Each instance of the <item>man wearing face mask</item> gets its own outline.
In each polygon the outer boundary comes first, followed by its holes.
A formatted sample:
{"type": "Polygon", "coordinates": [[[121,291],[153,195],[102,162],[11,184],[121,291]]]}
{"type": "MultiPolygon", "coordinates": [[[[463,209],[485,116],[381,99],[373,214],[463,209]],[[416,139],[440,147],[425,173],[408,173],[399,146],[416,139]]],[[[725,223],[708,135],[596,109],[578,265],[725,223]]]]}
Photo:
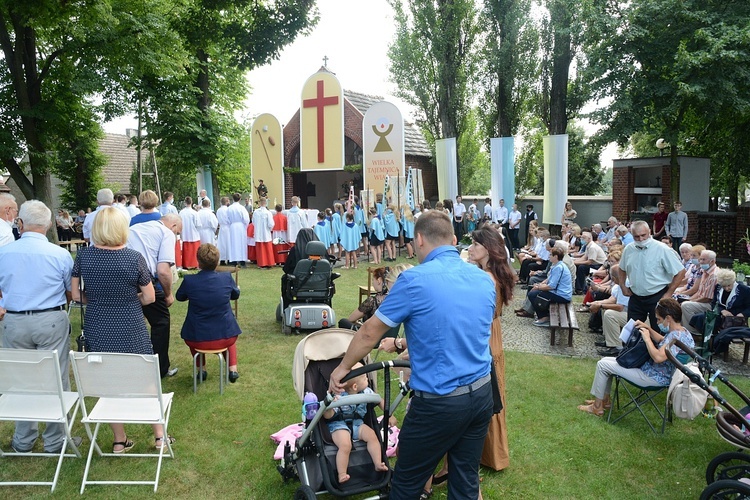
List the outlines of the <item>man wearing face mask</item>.
{"type": "Polygon", "coordinates": [[[688,325],[693,316],[703,313],[711,309],[711,303],[713,299],[717,283],[716,253],[709,250],[705,250],[700,254],[699,263],[703,272],[701,276],[696,282],[683,296],[689,296],[688,300],[681,303],[683,318],[683,324],[693,335],[700,336],[702,333],[698,331],[695,327],[688,325]]]}
{"type": "Polygon", "coordinates": [[[658,329],[655,312],[655,307],[660,299],[670,297],[685,275],[685,269],[676,252],[669,247],[651,238],[651,233],[648,223],[644,221],[635,221],[631,227],[631,233],[634,239],[634,243],[624,248],[620,264],[619,276],[622,290],[625,295],[630,297],[628,309],[628,319],[644,321],[649,317],[653,329],[658,329]],[[625,285],[628,278],[630,286],[625,285]]]}

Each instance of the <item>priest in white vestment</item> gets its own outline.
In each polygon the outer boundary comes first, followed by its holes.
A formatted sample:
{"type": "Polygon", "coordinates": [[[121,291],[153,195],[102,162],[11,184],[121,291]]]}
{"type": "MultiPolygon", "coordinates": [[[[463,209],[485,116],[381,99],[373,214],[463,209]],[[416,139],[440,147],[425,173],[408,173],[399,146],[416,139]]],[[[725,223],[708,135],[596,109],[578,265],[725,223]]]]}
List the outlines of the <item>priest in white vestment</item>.
{"type": "Polygon", "coordinates": [[[200,240],[201,245],[206,243],[215,244],[215,236],[218,225],[218,219],[211,209],[211,204],[210,200],[206,198],[201,203],[202,207],[198,212],[198,217],[200,240]]]}
{"type": "Polygon", "coordinates": [[[259,206],[253,213],[254,236],[256,244],[256,258],[258,267],[264,268],[271,267],[275,265],[273,246],[272,242],[273,238],[272,231],[274,227],[273,215],[267,208],[267,200],[261,197],[259,201],[259,206]]]}
{"type": "Polygon", "coordinates": [[[227,208],[227,218],[229,222],[230,236],[228,255],[229,262],[239,264],[245,266],[247,259],[247,227],[250,222],[249,215],[245,206],[240,203],[241,197],[239,193],[234,193],[232,196],[234,202],[227,208]]]}
{"type": "Polygon", "coordinates": [[[230,236],[230,222],[228,218],[228,210],[230,202],[229,198],[225,197],[221,197],[221,207],[217,210],[216,215],[219,229],[217,245],[220,253],[220,260],[227,262],[229,261],[230,236]]]}

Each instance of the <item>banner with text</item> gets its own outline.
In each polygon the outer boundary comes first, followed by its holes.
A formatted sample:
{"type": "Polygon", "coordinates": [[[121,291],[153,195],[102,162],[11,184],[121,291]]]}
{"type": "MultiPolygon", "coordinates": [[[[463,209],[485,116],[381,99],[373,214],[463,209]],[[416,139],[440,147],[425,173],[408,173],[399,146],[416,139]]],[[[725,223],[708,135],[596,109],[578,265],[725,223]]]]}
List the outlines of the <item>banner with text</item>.
{"type": "Polygon", "coordinates": [[[283,165],[283,137],[281,125],[274,115],[265,113],[258,116],[253,123],[251,133],[251,174],[253,186],[253,200],[258,201],[258,193],[257,188],[261,180],[266,187],[268,203],[270,210],[278,203],[285,204],[285,187],[283,165]]]}
{"type": "Polygon", "coordinates": [[[344,119],[343,90],[338,80],[333,74],[326,71],[320,71],[310,77],[303,86],[300,113],[300,171],[343,170],[345,162],[344,153],[344,119]]]}
{"type": "Polygon", "coordinates": [[[383,193],[386,176],[404,176],[405,172],[404,141],[404,128],[402,114],[394,104],[384,101],[372,105],[365,114],[363,121],[363,154],[364,188],[379,193],[383,193]]]}

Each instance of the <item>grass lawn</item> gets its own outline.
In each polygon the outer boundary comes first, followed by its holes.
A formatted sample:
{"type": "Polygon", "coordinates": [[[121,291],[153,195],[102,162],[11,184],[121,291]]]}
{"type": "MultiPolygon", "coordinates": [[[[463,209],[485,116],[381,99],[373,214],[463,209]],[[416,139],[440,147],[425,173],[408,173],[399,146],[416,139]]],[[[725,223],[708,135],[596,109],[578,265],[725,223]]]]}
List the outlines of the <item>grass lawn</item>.
{"type": "MultiPolygon", "coordinates": [[[[733,448],[716,434],[715,421],[698,417],[694,422],[676,419],[663,436],[654,435],[639,416],[633,413],[615,426],[575,409],[588,396],[596,360],[506,352],[507,401],[511,467],[500,473],[482,469],[483,498],[697,498],[705,485],[705,467],[715,455],[733,448]]],[[[209,377],[196,396],[192,391],[190,354],[178,335],[188,306],[177,302],[172,308],[172,361],[181,371],[163,382],[164,392],[176,392],[169,431],[176,439],[174,460],[165,459],[157,496],[168,498],[291,498],[299,482],[283,483],[272,457],[275,447],[268,435],[300,419],[301,404],[292,388],[291,369],[294,349],[302,336],[283,336],[273,314],[278,301],[281,269],[259,270],[254,268],[240,271],[241,298],[239,320],[244,333],[238,338],[240,381],[227,387],[223,396],[218,393],[218,364],[215,357],[207,360],[209,377]]],[[[91,477],[133,479],[152,476],[156,461],[140,459],[94,459],[91,477]]],[[[347,316],[357,305],[357,286],[366,283],[366,265],[362,262],[358,270],[341,270],[333,305],[339,318],[347,316]]],[[[54,460],[15,458],[0,459],[0,480],[53,477],[54,460]]],[[[77,497],[86,460],[66,459],[55,494],[61,497],[77,497]]],[[[89,486],[86,494],[100,498],[141,498],[152,494],[148,486],[89,486]]],[[[7,498],[49,497],[48,487],[12,487],[1,490],[7,498]]],[[[136,442],[135,453],[154,443],[149,427],[128,426],[128,436],[136,442]]],[[[12,434],[12,423],[0,423],[0,444],[7,451],[12,434]]],[[[745,391],[750,391],[750,383],[742,376],[731,379],[745,391]]],[[[445,487],[437,487],[434,498],[446,498],[445,487]]],[[[79,334],[77,310],[73,316],[73,334],[79,334]]],[[[529,334],[547,335],[546,331],[529,327],[529,334]]],[[[86,437],[80,422],[73,434],[86,437]]],[[[105,429],[101,434],[110,440],[111,432],[105,429]]]]}

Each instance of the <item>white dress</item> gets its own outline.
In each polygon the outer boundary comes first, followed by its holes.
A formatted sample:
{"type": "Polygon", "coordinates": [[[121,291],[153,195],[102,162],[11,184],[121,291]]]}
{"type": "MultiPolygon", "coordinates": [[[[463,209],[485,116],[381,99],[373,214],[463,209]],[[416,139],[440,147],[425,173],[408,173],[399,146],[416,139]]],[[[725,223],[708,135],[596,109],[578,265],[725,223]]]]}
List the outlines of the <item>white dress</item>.
{"type": "Polygon", "coordinates": [[[237,201],[228,207],[227,212],[227,218],[229,222],[229,227],[230,239],[228,251],[228,260],[231,262],[243,262],[247,261],[247,227],[250,221],[248,212],[246,208],[237,201]]]}
{"type": "Polygon", "coordinates": [[[230,236],[230,222],[228,216],[228,206],[222,206],[216,211],[216,216],[219,229],[217,245],[220,253],[220,259],[224,261],[229,260],[230,236]]]}

